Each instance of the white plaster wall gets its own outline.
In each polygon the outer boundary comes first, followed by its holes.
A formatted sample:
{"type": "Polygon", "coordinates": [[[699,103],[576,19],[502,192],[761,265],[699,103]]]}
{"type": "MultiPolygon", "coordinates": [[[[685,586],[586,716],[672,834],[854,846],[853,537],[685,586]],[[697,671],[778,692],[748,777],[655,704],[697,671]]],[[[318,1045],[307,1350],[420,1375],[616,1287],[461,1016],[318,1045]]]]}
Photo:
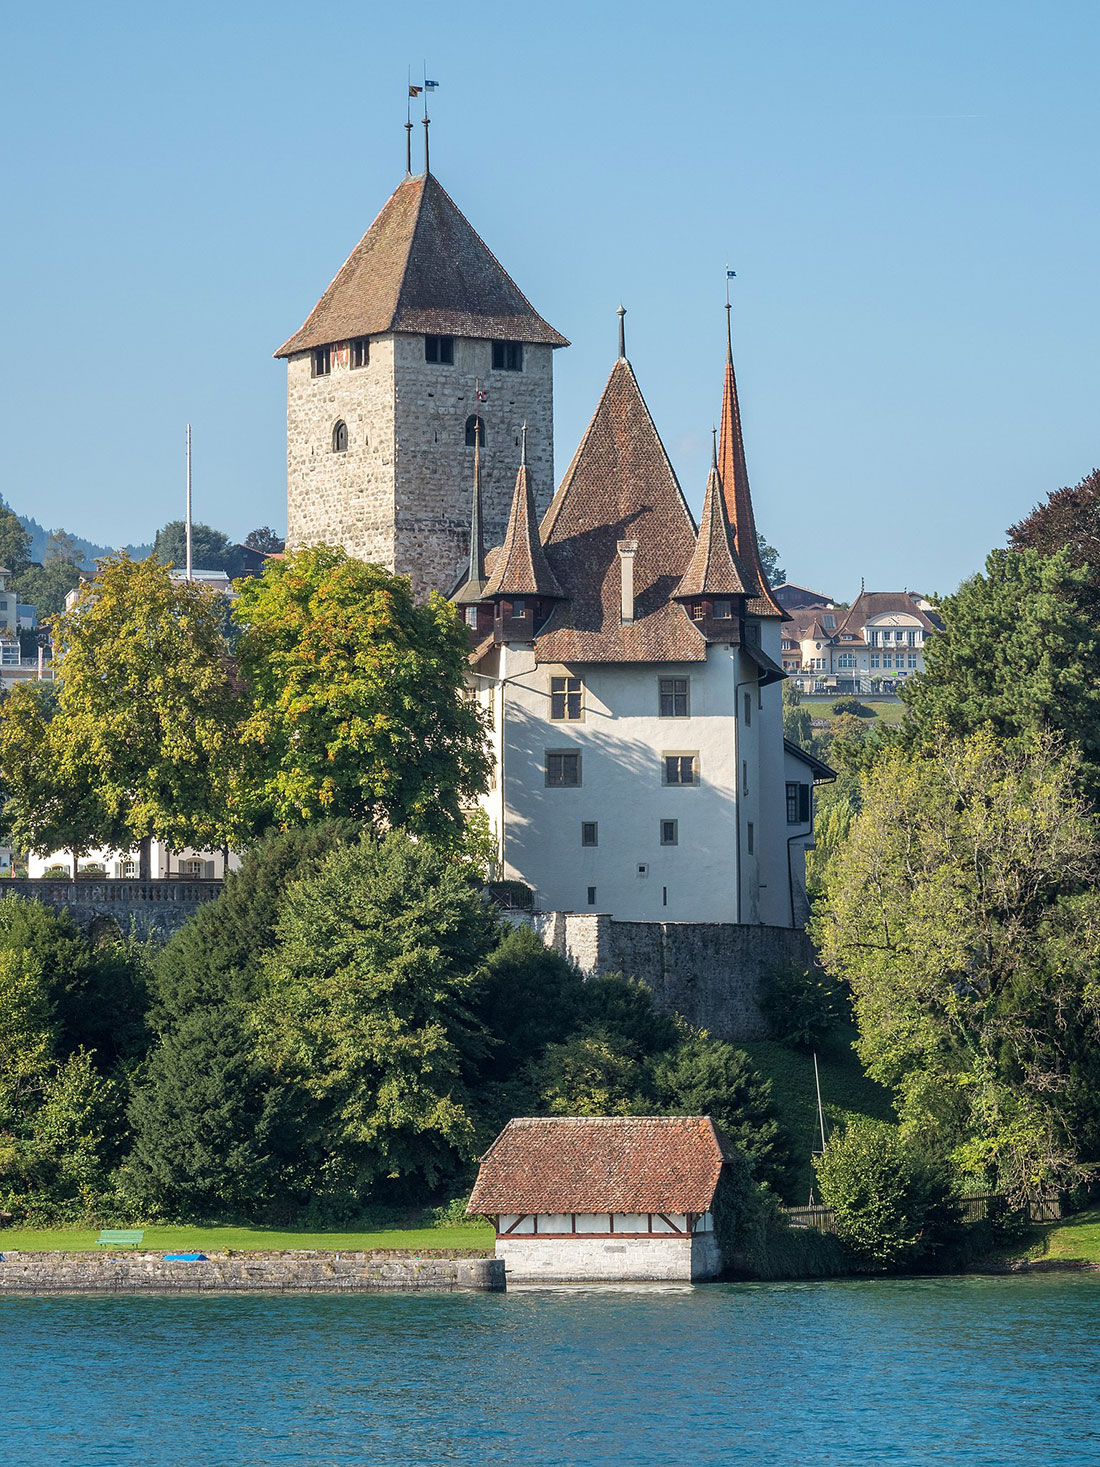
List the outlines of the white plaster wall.
{"type": "Polygon", "coordinates": [[[492,819],[503,820],[504,876],[533,885],[543,910],[610,912],[621,920],[736,922],[736,755],[733,716],[734,668],[744,660],[722,647],[710,647],[707,662],[694,664],[592,665],[578,669],[585,685],[585,717],[577,723],[549,720],[550,678],[566,669],[535,662],[529,647],[503,648],[500,663],[506,712],[500,750],[503,760],[504,808],[490,796],[484,804],[492,819]],[[548,788],[545,783],[545,750],[577,748],[582,754],[582,782],[579,788],[548,788]],[[690,680],[690,718],[666,719],[658,717],[658,677],[687,676],[690,680]],[[699,752],[701,783],[693,788],[662,785],[662,754],[691,751],[699,752]],[[581,823],[597,821],[600,841],[596,848],[581,847],[581,823]],[[678,845],[660,845],[660,820],[678,821],[678,845]],[[587,902],[587,887],[596,886],[596,906],[587,902]],[[646,876],[636,874],[639,863],[647,866],[646,876]]]}
{"type": "Polygon", "coordinates": [[[720,1253],[714,1233],[693,1237],[656,1236],[641,1238],[589,1238],[538,1236],[498,1238],[495,1256],[504,1260],[507,1277],[511,1282],[622,1281],[686,1281],[716,1278],[720,1270],[720,1253]]]}
{"type": "MultiPolygon", "coordinates": [[[[180,862],[199,858],[207,869],[198,879],[223,879],[226,868],[222,850],[201,851],[188,847],[180,851],[172,850],[163,842],[154,840],[151,844],[150,859],[150,871],[152,880],[180,874],[180,862]]],[[[108,878],[121,877],[120,867],[124,861],[133,861],[136,870],[139,858],[137,848],[124,852],[107,848],[96,848],[79,857],[79,869],[83,871],[90,862],[105,866],[108,878]]],[[[50,867],[63,867],[70,872],[72,867],[72,852],[56,851],[46,855],[30,855],[27,862],[28,876],[39,879],[50,867]]],[[[228,869],[232,871],[240,867],[240,859],[235,852],[230,852],[228,869]]]]}
{"type": "MultiPolygon", "coordinates": [[[[796,828],[786,826],[786,757],[783,741],[782,712],[782,681],[759,690],[759,771],[760,799],[757,829],[759,858],[758,867],[758,920],[766,925],[791,926],[786,840],[796,828]]],[[[775,662],[781,664],[781,623],[776,619],[761,622],[761,649],[775,662]]]]}

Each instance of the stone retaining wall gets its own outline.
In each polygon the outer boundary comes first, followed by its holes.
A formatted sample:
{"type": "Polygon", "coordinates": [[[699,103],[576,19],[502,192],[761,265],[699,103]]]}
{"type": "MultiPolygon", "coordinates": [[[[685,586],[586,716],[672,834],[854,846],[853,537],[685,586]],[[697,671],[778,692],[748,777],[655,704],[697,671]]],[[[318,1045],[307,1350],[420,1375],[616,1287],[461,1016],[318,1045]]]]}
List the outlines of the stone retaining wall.
{"type": "Polygon", "coordinates": [[[42,1252],[4,1251],[0,1269],[0,1293],[139,1292],[340,1292],[501,1290],[505,1289],[504,1260],[482,1256],[441,1256],[356,1252],[291,1251],[276,1253],[213,1254],[205,1261],[165,1261],[163,1253],[134,1250],[123,1252],[42,1252]]]}
{"type": "Polygon", "coordinates": [[[204,904],[219,897],[224,887],[220,880],[161,879],[157,880],[91,879],[70,880],[41,878],[13,878],[0,882],[0,895],[8,894],[39,901],[68,912],[77,925],[87,929],[102,921],[114,922],[124,935],[134,929],[143,937],[172,935],[204,904]]]}

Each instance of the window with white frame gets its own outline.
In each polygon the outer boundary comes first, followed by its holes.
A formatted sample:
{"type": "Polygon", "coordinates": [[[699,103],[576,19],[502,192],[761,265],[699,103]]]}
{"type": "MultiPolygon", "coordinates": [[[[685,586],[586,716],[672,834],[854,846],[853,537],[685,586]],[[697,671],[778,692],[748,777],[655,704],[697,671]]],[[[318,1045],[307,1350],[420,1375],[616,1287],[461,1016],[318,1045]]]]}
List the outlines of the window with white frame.
{"type": "Polygon", "coordinates": [[[569,676],[559,676],[550,678],[550,716],[552,721],[580,721],[583,717],[583,692],[580,678],[569,676]]]}

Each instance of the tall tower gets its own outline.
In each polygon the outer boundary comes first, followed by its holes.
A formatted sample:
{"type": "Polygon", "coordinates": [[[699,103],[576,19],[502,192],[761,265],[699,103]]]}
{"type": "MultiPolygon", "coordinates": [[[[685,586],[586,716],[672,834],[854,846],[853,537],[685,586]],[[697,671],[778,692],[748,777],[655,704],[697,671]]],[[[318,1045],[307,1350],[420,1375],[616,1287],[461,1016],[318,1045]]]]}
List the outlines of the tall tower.
{"type": "Polygon", "coordinates": [[[480,419],[481,500],[486,544],[500,543],[507,525],[522,426],[528,424],[527,462],[536,504],[543,510],[554,492],[552,351],[569,342],[539,316],[435,178],[427,171],[400,183],[301,328],[275,354],[288,364],[288,542],[292,545],[329,543],[411,578],[415,594],[451,590],[468,557],[470,484],[480,419]]]}

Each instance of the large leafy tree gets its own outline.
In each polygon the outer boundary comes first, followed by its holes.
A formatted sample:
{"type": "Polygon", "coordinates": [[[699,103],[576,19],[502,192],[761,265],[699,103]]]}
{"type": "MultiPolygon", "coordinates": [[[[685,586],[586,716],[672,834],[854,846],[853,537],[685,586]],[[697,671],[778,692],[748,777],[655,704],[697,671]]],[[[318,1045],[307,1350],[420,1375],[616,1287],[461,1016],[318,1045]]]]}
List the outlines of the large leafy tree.
{"type": "Polygon", "coordinates": [[[1079,1157],[1093,1155],[1100,1140],[1098,1040],[1100,1036],[1100,903],[1095,890],[1099,851],[1093,817],[1077,791],[1077,761],[1045,733],[1009,743],[987,729],[962,740],[943,733],[936,747],[914,753],[888,749],[862,778],[861,803],[847,842],[834,853],[824,872],[825,889],[814,930],[828,968],[851,985],[859,1032],[858,1049],[870,1076],[895,1089],[904,1128],[952,1151],[959,1170],[1022,1197],[1065,1183],[1076,1175],[1079,1157]]]}
{"type": "MultiPolygon", "coordinates": [[[[239,549],[225,534],[202,522],[194,522],[192,526],[192,569],[223,570],[231,577],[238,575],[242,567],[239,549]]],[[[163,563],[179,570],[186,567],[186,526],[184,520],[175,520],[168,523],[157,532],[154,543],[154,555],[163,563]]]]}
{"type": "Polygon", "coordinates": [[[1032,549],[1049,556],[1063,550],[1068,551],[1072,565],[1091,567],[1094,579],[1100,577],[1100,470],[1095,469],[1076,485],[1063,487],[1049,494],[1046,503],[1037,506],[1022,520],[1008,530],[1008,539],[1014,550],[1032,549]]]}
{"type": "Polygon", "coordinates": [[[942,730],[965,735],[986,725],[1005,738],[1051,729],[1081,748],[1083,779],[1092,793],[1100,792],[1100,635],[1088,608],[1088,571],[1074,567],[1066,549],[1047,556],[1032,548],[1018,551],[992,551],[984,570],[965,582],[940,605],[945,628],[926,647],[926,672],[908,684],[903,695],[908,708],[905,732],[911,745],[937,738],[942,730]]]}
{"type": "Polygon", "coordinates": [[[221,632],[222,610],[215,595],[202,587],[175,582],[153,556],[137,563],[121,552],[103,561],[95,581],[85,586],[72,611],[57,620],[56,705],[51,711],[41,696],[10,697],[0,710],[0,745],[7,788],[7,823],[27,849],[140,843],[145,867],[149,839],[158,836],[177,846],[215,847],[240,837],[250,819],[239,734],[247,707],[221,632]]]}
{"type": "Polygon", "coordinates": [[[480,711],[463,695],[468,639],[447,601],[435,595],[425,606],[414,603],[407,581],[327,547],[316,547],[267,563],[263,575],[242,584],[234,615],[243,630],[236,653],[251,689],[253,709],[245,737],[263,755],[263,796],[278,823],[290,824],[327,815],[348,815],[381,827],[401,826],[416,833],[456,842],[462,839],[462,804],[485,787],[490,769],[480,711]]]}
{"type": "Polygon", "coordinates": [[[285,549],[285,538],[281,536],[269,526],[263,526],[250,531],[243,542],[246,547],[257,552],[265,554],[281,554],[285,549]]]}
{"type": "Polygon", "coordinates": [[[23,527],[15,513],[0,498],[0,565],[10,571],[16,581],[29,563],[32,537],[23,527]]]}
{"type": "Polygon", "coordinates": [[[471,1009],[478,973],[499,937],[497,923],[458,864],[398,831],[377,842],[371,839],[330,853],[316,874],[289,889],[280,923],[278,945],[264,961],[265,990],[253,1013],[257,1052],[288,1090],[298,1123],[296,1180],[301,1193],[332,1213],[354,1214],[381,1186],[410,1179],[430,1188],[456,1173],[474,1156],[475,1126],[469,1084],[488,1045],[471,1009]]]}

